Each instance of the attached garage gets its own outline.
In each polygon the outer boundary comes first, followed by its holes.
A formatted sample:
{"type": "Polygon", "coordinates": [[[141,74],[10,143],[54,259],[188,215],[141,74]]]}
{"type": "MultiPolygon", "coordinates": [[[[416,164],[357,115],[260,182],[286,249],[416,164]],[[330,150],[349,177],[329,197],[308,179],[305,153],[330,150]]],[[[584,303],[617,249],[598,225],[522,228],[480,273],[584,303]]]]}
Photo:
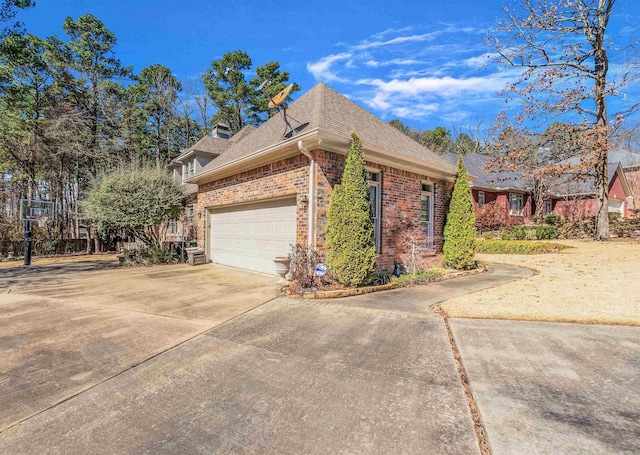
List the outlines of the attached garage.
{"type": "Polygon", "coordinates": [[[611,213],[616,213],[620,214],[620,217],[624,217],[624,202],[620,200],[616,200],[612,198],[608,199],[608,212],[611,213]]]}
{"type": "Polygon", "coordinates": [[[286,256],[296,242],[296,198],[290,198],[212,209],[209,213],[209,255],[213,263],[274,275],[276,274],[273,259],[278,256],[286,256]]]}

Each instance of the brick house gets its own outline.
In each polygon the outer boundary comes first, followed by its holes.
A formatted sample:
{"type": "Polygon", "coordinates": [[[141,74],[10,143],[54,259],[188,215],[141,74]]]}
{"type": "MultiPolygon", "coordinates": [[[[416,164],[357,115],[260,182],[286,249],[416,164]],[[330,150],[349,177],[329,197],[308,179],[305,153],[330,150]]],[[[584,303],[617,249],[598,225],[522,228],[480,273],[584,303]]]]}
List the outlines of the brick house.
{"type": "MultiPolygon", "coordinates": [[[[487,204],[495,204],[497,216],[503,226],[527,223],[531,221],[536,209],[531,188],[521,174],[514,172],[488,172],[486,168],[489,157],[481,154],[469,154],[462,157],[469,174],[475,177],[471,184],[477,218],[481,216],[487,204]]],[[[553,182],[548,183],[547,197],[544,203],[542,214],[555,214],[570,221],[596,216],[596,202],[594,180],[590,179],[578,181],[567,177],[557,179],[553,182]]],[[[620,162],[609,164],[609,212],[618,213],[624,218],[629,217],[635,207],[631,186],[627,179],[627,174],[633,167],[624,168],[620,162]]],[[[444,156],[451,163],[457,162],[458,155],[450,153],[444,156]]],[[[613,153],[610,158],[618,158],[613,153]]]]}
{"type": "MultiPolygon", "coordinates": [[[[525,179],[519,174],[514,172],[487,172],[486,167],[489,156],[480,154],[463,155],[463,161],[469,174],[474,177],[471,183],[472,194],[477,218],[481,215],[488,204],[496,205],[496,209],[494,212],[503,225],[521,224],[530,222],[535,211],[531,190],[526,183],[525,179]]],[[[453,153],[448,153],[443,156],[451,163],[457,163],[458,155],[453,153]]]]}
{"type": "Polygon", "coordinates": [[[350,134],[354,130],[362,139],[372,200],[379,266],[390,266],[397,257],[395,241],[398,234],[410,226],[420,225],[439,248],[442,244],[444,224],[450,195],[456,173],[455,166],[320,82],[291,104],[286,111],[289,126],[281,113],[273,116],[260,127],[237,138],[221,153],[185,181],[198,186],[194,208],[198,244],[212,262],[270,274],[275,274],[273,258],[287,255],[292,244],[310,245],[322,253],[325,249],[326,216],[331,192],[340,181],[350,143],[350,134]]]}
{"type": "MultiPolygon", "coordinates": [[[[549,193],[552,204],[552,212],[570,221],[596,216],[597,200],[596,201],[594,180],[592,178],[582,181],[571,181],[557,182],[550,186],[549,193]]],[[[608,195],[608,213],[618,213],[621,218],[630,217],[635,207],[634,199],[621,162],[608,164],[608,176],[609,180],[608,195]]]]}

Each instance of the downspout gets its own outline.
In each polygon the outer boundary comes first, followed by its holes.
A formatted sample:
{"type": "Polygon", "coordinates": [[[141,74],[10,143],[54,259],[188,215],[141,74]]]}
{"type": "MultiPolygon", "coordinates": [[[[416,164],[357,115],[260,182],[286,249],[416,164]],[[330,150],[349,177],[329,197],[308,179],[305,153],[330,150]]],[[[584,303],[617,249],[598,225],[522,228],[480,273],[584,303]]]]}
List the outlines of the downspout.
{"type": "Polygon", "coordinates": [[[299,140],[297,144],[300,152],[310,160],[309,171],[308,212],[308,246],[314,249],[315,245],[315,201],[315,156],[308,150],[304,146],[302,140],[299,140]]]}

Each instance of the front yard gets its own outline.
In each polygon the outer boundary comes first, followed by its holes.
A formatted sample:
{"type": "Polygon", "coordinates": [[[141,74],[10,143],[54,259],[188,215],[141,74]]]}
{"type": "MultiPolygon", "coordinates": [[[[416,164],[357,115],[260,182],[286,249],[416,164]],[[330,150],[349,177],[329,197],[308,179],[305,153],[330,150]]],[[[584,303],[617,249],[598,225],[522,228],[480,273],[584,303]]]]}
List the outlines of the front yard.
{"type": "Polygon", "coordinates": [[[529,255],[476,255],[482,261],[515,265],[535,269],[540,273],[532,277],[450,300],[442,304],[442,309],[449,317],[468,318],[482,318],[608,324],[640,325],[640,241],[627,241],[610,242],[566,241],[560,242],[574,247],[555,254],[529,255]]]}

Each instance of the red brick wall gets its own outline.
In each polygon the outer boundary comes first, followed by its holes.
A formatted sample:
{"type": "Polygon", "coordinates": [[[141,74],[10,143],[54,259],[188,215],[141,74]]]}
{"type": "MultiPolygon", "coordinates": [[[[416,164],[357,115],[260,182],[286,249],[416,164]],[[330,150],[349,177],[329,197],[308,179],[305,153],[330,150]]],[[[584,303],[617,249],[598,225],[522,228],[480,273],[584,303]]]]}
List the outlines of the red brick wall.
{"type": "MultiPolygon", "coordinates": [[[[597,210],[597,202],[595,196],[590,197],[572,198],[557,200],[554,205],[553,212],[569,221],[574,221],[596,216],[597,210]]],[[[608,197],[624,201],[624,217],[630,216],[634,205],[628,206],[626,203],[626,196],[621,182],[617,174],[609,185],[608,197]]]]}
{"type": "Polygon", "coordinates": [[[631,193],[634,199],[633,202],[633,207],[630,207],[636,209],[640,208],[640,168],[636,167],[632,168],[625,169],[625,176],[629,185],[631,193]]]}
{"type": "MultiPolygon", "coordinates": [[[[279,161],[228,177],[205,184],[200,186],[196,206],[196,213],[203,213],[203,209],[210,207],[231,204],[264,200],[279,197],[296,195],[299,202],[302,196],[308,195],[308,159],[301,154],[294,157],[279,161]]],[[[297,226],[296,241],[301,244],[307,244],[307,228],[308,222],[307,205],[297,202],[297,226]]],[[[204,249],[206,216],[202,216],[198,223],[198,246],[204,249]]]]}
{"type": "MultiPolygon", "coordinates": [[[[378,266],[392,267],[394,259],[398,259],[395,243],[399,233],[408,227],[420,223],[420,214],[422,181],[429,178],[418,174],[372,163],[367,161],[366,166],[381,170],[381,250],[378,259],[378,266]]],[[[317,169],[317,198],[318,202],[316,223],[317,233],[317,248],[322,252],[325,248],[325,238],[326,214],[331,193],[335,184],[339,183],[345,163],[345,156],[331,152],[316,149],[317,169]]],[[[442,248],[444,225],[448,208],[448,203],[453,183],[438,180],[434,180],[434,239],[438,248],[442,248]]]]}
{"type": "MultiPolygon", "coordinates": [[[[209,207],[237,203],[255,201],[296,194],[299,200],[304,195],[308,195],[308,159],[302,155],[298,156],[209,183],[200,186],[196,208],[197,212],[209,207]]],[[[381,252],[378,259],[378,265],[389,267],[393,265],[393,260],[398,258],[395,247],[396,236],[404,229],[412,225],[420,223],[420,202],[422,181],[429,178],[418,174],[367,162],[367,166],[381,170],[381,252]]],[[[312,151],[316,157],[316,248],[323,253],[325,249],[325,236],[326,218],[330,197],[334,186],[340,182],[345,163],[345,156],[335,153],[318,149],[312,151]]],[[[434,180],[434,234],[436,245],[441,248],[443,231],[451,190],[453,183],[434,180]]],[[[297,214],[297,243],[307,244],[307,225],[308,215],[305,204],[298,203],[297,214]]],[[[206,216],[199,219],[198,232],[198,245],[204,249],[205,227],[206,216]]]]}
{"type": "MultiPolygon", "coordinates": [[[[500,208],[501,217],[505,226],[516,224],[521,224],[530,222],[533,214],[532,203],[532,198],[530,194],[524,194],[523,216],[512,216],[509,214],[510,210],[509,196],[509,192],[498,192],[485,190],[485,204],[494,203],[500,208]]],[[[482,190],[471,189],[477,214],[479,209],[478,202],[478,191],[482,190]]]]}
{"type": "Polygon", "coordinates": [[[560,216],[568,221],[572,222],[586,218],[593,217],[596,215],[596,202],[595,198],[569,198],[565,199],[556,200],[553,209],[553,213],[560,216]]]}

